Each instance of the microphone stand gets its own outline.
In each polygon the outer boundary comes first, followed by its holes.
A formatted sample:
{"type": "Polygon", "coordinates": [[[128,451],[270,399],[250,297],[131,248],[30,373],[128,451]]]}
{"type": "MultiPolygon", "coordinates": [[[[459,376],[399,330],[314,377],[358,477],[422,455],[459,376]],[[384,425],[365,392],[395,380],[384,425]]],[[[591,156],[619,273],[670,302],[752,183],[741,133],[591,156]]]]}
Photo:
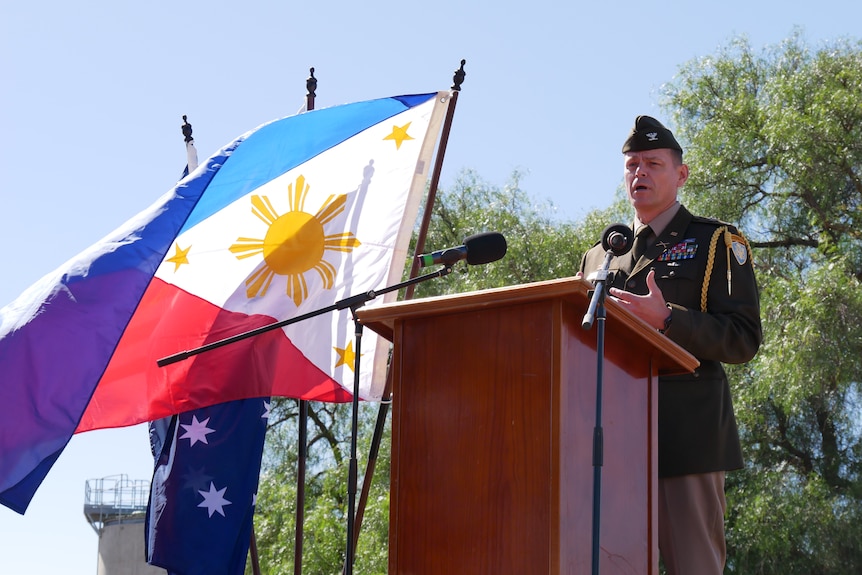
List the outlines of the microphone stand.
{"type": "MultiPolygon", "coordinates": [[[[607,291],[606,284],[610,273],[608,268],[611,260],[615,255],[613,250],[607,249],[602,266],[596,273],[594,285],[594,289],[590,291],[591,296],[591,300],[586,313],[582,321],[582,328],[586,330],[591,329],[595,319],[604,320],[604,301],[607,291]]],[[[601,323],[597,329],[601,329],[601,323]]]]}
{"type": "Polygon", "coordinates": [[[592,538],[592,575],[599,575],[601,500],[601,480],[603,461],[602,399],[605,328],[606,313],[604,303],[608,288],[614,279],[608,270],[613,257],[625,254],[631,249],[632,232],[629,228],[621,224],[614,224],[603,231],[602,247],[606,250],[602,266],[596,273],[594,288],[591,293],[591,301],[582,321],[582,329],[589,330],[597,319],[597,363],[595,428],[594,426],[592,464],[594,469],[593,482],[592,538]]]}
{"type": "Polygon", "coordinates": [[[379,290],[372,290],[351,296],[317,310],[260,327],[189,350],[183,351],[157,360],[157,366],[163,367],[220,347],[336,310],[350,309],[355,325],[355,347],[351,434],[351,451],[349,467],[348,488],[347,541],[344,574],[351,575],[354,561],[353,531],[358,472],[357,466],[358,404],[360,373],[361,340],[363,327],[355,311],[378,296],[432,279],[445,276],[452,272],[453,266],[458,260],[451,256],[444,261],[443,267],[434,272],[415,277],[379,290]]]}
{"type": "Polygon", "coordinates": [[[606,314],[604,304],[607,291],[608,268],[611,260],[614,256],[614,252],[610,249],[606,251],[602,267],[597,273],[590,303],[582,322],[582,329],[589,330],[597,319],[597,365],[595,427],[594,426],[592,463],[594,471],[593,478],[592,541],[592,575],[599,575],[601,496],[601,480],[603,461],[602,401],[605,325],[606,314]]]}

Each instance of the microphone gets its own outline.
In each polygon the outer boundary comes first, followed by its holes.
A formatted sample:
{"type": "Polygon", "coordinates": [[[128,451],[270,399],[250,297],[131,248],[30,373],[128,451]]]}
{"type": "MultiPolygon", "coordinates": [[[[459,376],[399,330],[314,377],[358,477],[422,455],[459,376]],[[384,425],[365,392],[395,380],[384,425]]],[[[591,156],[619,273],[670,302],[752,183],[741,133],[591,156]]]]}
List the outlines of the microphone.
{"type": "Polygon", "coordinates": [[[500,259],[506,254],[507,244],[504,236],[497,232],[485,232],[470,236],[464,239],[464,245],[417,256],[421,267],[440,264],[450,266],[464,259],[471,265],[486,264],[500,259]]]}
{"type": "Polygon", "coordinates": [[[597,312],[600,310],[599,303],[604,300],[606,285],[609,279],[613,282],[609,268],[611,260],[614,256],[622,256],[633,248],[634,232],[627,226],[623,224],[612,224],[603,230],[601,243],[605,253],[603,264],[598,270],[588,276],[588,281],[593,281],[595,286],[588,309],[582,320],[582,329],[590,329],[595,321],[597,312]]]}
{"type": "Polygon", "coordinates": [[[620,256],[628,252],[632,249],[634,237],[633,231],[627,226],[623,224],[614,224],[607,227],[602,234],[602,246],[605,251],[610,251],[616,256],[620,256]]]}

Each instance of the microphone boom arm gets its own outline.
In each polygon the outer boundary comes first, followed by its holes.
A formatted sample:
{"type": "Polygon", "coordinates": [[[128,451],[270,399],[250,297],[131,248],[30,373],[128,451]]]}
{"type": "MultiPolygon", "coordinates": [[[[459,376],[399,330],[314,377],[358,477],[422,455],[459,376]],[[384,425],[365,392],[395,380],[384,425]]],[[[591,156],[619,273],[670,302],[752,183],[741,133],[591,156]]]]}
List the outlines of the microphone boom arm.
{"type": "Polygon", "coordinates": [[[189,350],[183,351],[157,360],[157,366],[164,367],[202,353],[279,328],[333,311],[349,308],[354,311],[378,296],[431,279],[442,277],[451,273],[453,265],[446,265],[437,271],[412,278],[394,285],[377,290],[371,290],[342,299],[335,303],[302,315],[293,317],[266,325],[189,350]]]}

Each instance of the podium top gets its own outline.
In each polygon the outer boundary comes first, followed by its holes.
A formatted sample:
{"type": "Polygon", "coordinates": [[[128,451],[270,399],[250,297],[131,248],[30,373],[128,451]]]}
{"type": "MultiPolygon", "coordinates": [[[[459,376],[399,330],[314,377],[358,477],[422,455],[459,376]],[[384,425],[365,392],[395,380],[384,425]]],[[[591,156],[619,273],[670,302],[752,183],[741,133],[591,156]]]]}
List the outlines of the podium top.
{"type": "MultiPolygon", "coordinates": [[[[396,322],[444,314],[459,313],[527,303],[542,300],[560,299],[571,303],[583,314],[589,306],[591,283],[571,277],[526,284],[434,297],[394,302],[370,308],[358,309],[357,316],[363,324],[388,340],[393,341],[396,322]]],[[[699,366],[699,361],[681,347],[626,310],[623,306],[608,297],[605,302],[607,333],[626,340],[626,344],[655,349],[659,373],[664,375],[690,373],[699,366]]]]}

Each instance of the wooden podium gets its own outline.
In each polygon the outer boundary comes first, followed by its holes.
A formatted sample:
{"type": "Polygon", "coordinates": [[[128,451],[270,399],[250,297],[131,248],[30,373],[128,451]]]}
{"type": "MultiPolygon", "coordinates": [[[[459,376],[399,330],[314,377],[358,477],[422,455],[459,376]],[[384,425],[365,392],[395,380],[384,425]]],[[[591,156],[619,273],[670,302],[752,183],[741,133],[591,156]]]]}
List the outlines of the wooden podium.
{"type": "MultiPolygon", "coordinates": [[[[363,324],[394,342],[392,365],[393,401],[389,553],[389,574],[431,575],[578,574],[591,572],[593,476],[592,451],[597,376],[596,329],[582,330],[581,323],[589,303],[589,283],[571,278],[504,288],[389,304],[357,312],[363,324]]],[[[600,573],[605,574],[657,574],[657,374],[693,372],[698,360],[608,299],[603,377],[604,463],[602,473],[600,573]]]]}

